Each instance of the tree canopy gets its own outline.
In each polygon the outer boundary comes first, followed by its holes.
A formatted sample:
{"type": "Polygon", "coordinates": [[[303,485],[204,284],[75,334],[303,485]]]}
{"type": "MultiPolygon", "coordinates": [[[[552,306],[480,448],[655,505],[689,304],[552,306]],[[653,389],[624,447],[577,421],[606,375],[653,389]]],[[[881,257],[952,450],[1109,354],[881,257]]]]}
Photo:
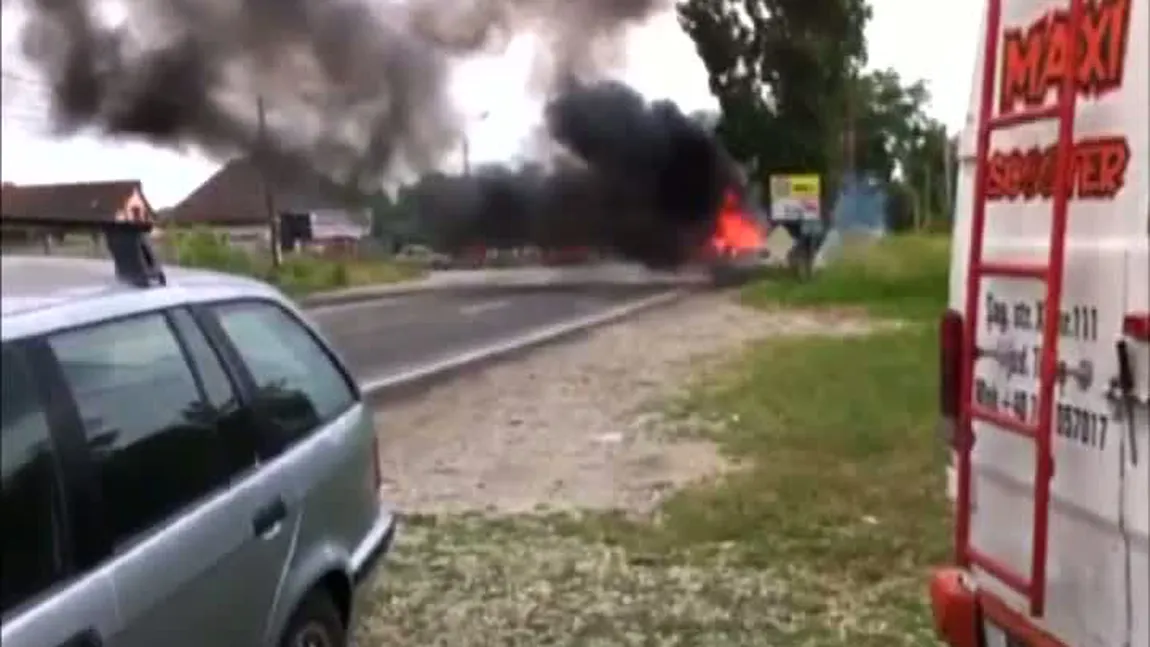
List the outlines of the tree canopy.
{"type": "Polygon", "coordinates": [[[829,168],[841,137],[848,78],[865,62],[864,25],[871,12],[865,0],[684,0],[678,4],[679,23],[692,39],[709,75],[710,87],[723,113],[717,129],[734,156],[760,172],[829,168]]]}
{"type": "Polygon", "coordinates": [[[772,173],[820,173],[828,191],[834,191],[844,171],[857,171],[891,184],[897,193],[909,200],[913,213],[946,213],[946,152],[950,141],[944,127],[925,113],[930,96],[922,81],[907,83],[891,70],[865,70],[867,49],[864,31],[872,12],[867,0],[681,0],[677,6],[680,25],[693,41],[708,73],[710,88],[721,109],[716,131],[730,152],[762,182],[772,173]]]}

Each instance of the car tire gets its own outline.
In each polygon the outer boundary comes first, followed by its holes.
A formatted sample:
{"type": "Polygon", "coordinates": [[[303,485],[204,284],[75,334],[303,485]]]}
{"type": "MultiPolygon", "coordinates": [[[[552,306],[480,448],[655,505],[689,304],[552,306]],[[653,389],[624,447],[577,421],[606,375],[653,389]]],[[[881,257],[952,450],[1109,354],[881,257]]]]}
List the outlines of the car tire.
{"type": "Polygon", "coordinates": [[[292,615],[281,641],[281,647],[348,647],[348,632],[341,615],[331,595],[322,590],[317,590],[309,594],[292,615]]]}

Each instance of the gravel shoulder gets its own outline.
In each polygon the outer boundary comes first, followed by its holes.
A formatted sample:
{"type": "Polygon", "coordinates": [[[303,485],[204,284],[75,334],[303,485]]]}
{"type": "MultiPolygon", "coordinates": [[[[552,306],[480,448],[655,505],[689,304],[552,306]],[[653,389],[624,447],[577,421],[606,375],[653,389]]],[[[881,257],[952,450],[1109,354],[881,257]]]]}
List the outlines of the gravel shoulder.
{"type": "Polygon", "coordinates": [[[856,334],[867,329],[858,317],[786,312],[767,313],[741,306],[725,295],[702,295],[593,332],[586,338],[540,350],[520,361],[504,364],[432,388],[422,395],[386,408],[377,415],[388,498],[407,513],[483,511],[506,513],[571,509],[648,509],[663,492],[721,471],[725,463],[710,442],[669,437],[660,421],[659,405],[679,392],[712,361],[738,352],[744,344],[772,335],[817,334],[856,334]]]}
{"type": "Polygon", "coordinates": [[[409,517],[390,560],[375,584],[356,638],[360,647],[388,646],[589,645],[776,645],[806,603],[788,594],[788,574],[772,570],[745,571],[727,566],[722,553],[692,565],[629,554],[622,549],[559,532],[565,518],[609,510],[644,515],[673,490],[702,479],[715,478],[732,468],[709,440],[681,433],[659,413],[699,375],[756,340],[779,335],[854,335],[868,333],[874,326],[855,313],[766,311],[739,306],[729,294],[699,295],[507,363],[430,388],[427,392],[386,408],[377,417],[388,497],[409,517]]]}

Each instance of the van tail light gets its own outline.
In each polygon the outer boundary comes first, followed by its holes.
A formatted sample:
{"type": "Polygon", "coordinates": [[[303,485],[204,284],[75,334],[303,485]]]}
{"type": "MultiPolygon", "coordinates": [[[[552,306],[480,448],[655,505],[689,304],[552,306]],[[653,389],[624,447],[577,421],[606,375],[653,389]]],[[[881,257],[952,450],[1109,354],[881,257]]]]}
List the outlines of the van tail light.
{"type": "Polygon", "coordinates": [[[977,647],[983,643],[980,636],[980,623],[977,599],[974,592],[966,583],[967,574],[958,568],[946,567],[935,571],[931,576],[929,590],[936,633],[949,647],[977,647]]]}
{"type": "Polygon", "coordinates": [[[383,484],[382,466],[381,461],[379,440],[378,435],[373,434],[371,446],[372,456],[373,482],[373,491],[377,492],[382,488],[383,484]]]}
{"type": "Polygon", "coordinates": [[[960,390],[964,352],[964,322],[962,314],[954,310],[947,310],[941,318],[939,328],[939,347],[940,351],[939,364],[939,398],[940,414],[943,419],[945,434],[949,443],[954,446],[954,431],[960,412],[960,390]]]}
{"type": "Polygon", "coordinates": [[[1134,313],[1125,315],[1123,323],[1123,334],[1134,340],[1144,342],[1150,342],[1150,313],[1134,313]]]}

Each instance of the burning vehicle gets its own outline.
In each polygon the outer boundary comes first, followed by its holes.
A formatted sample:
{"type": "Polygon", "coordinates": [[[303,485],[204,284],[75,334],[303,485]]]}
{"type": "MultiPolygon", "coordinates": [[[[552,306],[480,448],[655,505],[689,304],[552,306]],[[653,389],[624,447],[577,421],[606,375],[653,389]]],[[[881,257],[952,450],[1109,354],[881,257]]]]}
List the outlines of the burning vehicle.
{"type": "Polygon", "coordinates": [[[715,220],[715,227],[701,260],[706,264],[714,284],[721,287],[742,283],[761,275],[767,266],[769,255],[766,245],[768,226],[755,217],[753,211],[739,190],[732,188],[726,194],[715,220]]]}

